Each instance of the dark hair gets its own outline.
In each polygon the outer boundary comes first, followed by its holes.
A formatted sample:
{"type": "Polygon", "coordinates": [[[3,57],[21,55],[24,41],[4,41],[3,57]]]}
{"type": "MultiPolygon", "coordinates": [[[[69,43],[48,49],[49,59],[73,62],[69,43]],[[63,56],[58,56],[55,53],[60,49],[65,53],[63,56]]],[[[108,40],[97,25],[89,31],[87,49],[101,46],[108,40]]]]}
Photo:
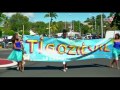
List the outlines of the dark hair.
{"type": "Polygon", "coordinates": [[[65,39],[67,36],[67,30],[65,29],[63,29],[63,32],[62,37],[65,39]]]}
{"type": "Polygon", "coordinates": [[[12,38],[11,40],[13,44],[14,42],[15,44],[15,40],[17,40],[16,35],[19,33],[15,33],[12,38]]]}
{"type": "Polygon", "coordinates": [[[67,33],[67,30],[65,29],[63,29],[63,33],[67,33]]]}
{"type": "MultiPolygon", "coordinates": [[[[115,36],[117,35],[119,40],[120,36],[119,33],[116,33],[115,36]]],[[[116,39],[116,38],[115,37],[115,39],[116,39]]]]}

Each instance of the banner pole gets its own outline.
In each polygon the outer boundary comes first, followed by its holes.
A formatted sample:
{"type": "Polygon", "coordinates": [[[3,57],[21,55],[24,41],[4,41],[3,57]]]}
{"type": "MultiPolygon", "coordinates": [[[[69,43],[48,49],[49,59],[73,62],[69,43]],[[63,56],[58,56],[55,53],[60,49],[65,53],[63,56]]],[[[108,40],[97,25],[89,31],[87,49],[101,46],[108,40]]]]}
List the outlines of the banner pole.
{"type": "Polygon", "coordinates": [[[22,36],[22,70],[24,70],[24,51],[23,40],[24,30],[24,26],[23,24],[22,36]]]}

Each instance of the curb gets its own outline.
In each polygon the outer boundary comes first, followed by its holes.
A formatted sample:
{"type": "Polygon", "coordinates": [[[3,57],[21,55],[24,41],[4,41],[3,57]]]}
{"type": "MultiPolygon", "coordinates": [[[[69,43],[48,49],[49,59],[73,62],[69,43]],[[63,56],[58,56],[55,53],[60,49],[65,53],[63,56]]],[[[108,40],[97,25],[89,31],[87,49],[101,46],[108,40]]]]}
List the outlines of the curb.
{"type": "Polygon", "coordinates": [[[0,64],[0,68],[9,67],[17,65],[17,62],[13,61],[11,62],[13,63],[1,65],[0,64]]]}

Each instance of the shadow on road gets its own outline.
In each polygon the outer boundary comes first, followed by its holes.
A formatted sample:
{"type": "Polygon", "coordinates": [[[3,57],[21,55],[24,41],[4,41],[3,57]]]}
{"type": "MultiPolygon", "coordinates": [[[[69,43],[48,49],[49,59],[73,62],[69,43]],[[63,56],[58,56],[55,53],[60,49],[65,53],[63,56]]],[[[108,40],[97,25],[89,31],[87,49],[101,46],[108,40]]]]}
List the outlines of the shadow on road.
{"type": "MultiPolygon", "coordinates": [[[[53,66],[39,67],[31,67],[25,66],[25,70],[62,70],[64,68],[61,66],[53,66]]],[[[68,66],[68,69],[83,68],[96,67],[110,67],[106,65],[97,64],[93,64],[91,65],[74,65],[68,66]]],[[[8,70],[16,70],[16,68],[8,68],[8,70]]]]}

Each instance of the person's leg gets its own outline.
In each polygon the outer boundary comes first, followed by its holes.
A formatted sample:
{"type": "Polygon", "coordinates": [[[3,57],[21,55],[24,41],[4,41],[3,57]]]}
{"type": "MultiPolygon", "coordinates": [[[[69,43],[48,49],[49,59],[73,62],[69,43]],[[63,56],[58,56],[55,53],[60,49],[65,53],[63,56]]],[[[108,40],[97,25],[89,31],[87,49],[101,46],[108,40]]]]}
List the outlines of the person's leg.
{"type": "Polygon", "coordinates": [[[117,49],[114,49],[113,52],[113,61],[111,62],[111,66],[113,69],[115,61],[119,58],[118,57],[117,49]]]}
{"type": "Polygon", "coordinates": [[[67,63],[65,63],[65,67],[66,71],[68,68],[67,67],[67,63]]]}
{"type": "Polygon", "coordinates": [[[115,63],[118,70],[119,68],[119,63],[118,65],[119,56],[117,54],[115,61],[115,63]]]}
{"type": "Polygon", "coordinates": [[[22,70],[21,65],[21,61],[17,62],[19,63],[19,70],[21,71],[22,70]]]}
{"type": "Polygon", "coordinates": [[[21,65],[22,68],[22,71],[24,71],[24,61],[22,59],[21,63],[22,67],[21,65]]]}
{"type": "Polygon", "coordinates": [[[20,71],[23,72],[24,70],[24,65],[23,61],[20,61],[20,71]]]}
{"type": "Polygon", "coordinates": [[[17,70],[21,69],[19,67],[19,62],[17,62],[17,70]]]}
{"type": "Polygon", "coordinates": [[[118,49],[117,52],[115,56],[115,63],[118,70],[119,68],[119,64],[118,63],[119,57],[119,53],[120,51],[118,49]]]}
{"type": "Polygon", "coordinates": [[[115,60],[115,62],[117,69],[120,69],[119,67],[118,60],[115,60]]]}
{"type": "Polygon", "coordinates": [[[115,60],[114,58],[113,61],[111,63],[110,67],[112,67],[113,69],[115,60]]]}
{"type": "Polygon", "coordinates": [[[63,71],[66,72],[66,62],[63,62],[63,71]]]}

